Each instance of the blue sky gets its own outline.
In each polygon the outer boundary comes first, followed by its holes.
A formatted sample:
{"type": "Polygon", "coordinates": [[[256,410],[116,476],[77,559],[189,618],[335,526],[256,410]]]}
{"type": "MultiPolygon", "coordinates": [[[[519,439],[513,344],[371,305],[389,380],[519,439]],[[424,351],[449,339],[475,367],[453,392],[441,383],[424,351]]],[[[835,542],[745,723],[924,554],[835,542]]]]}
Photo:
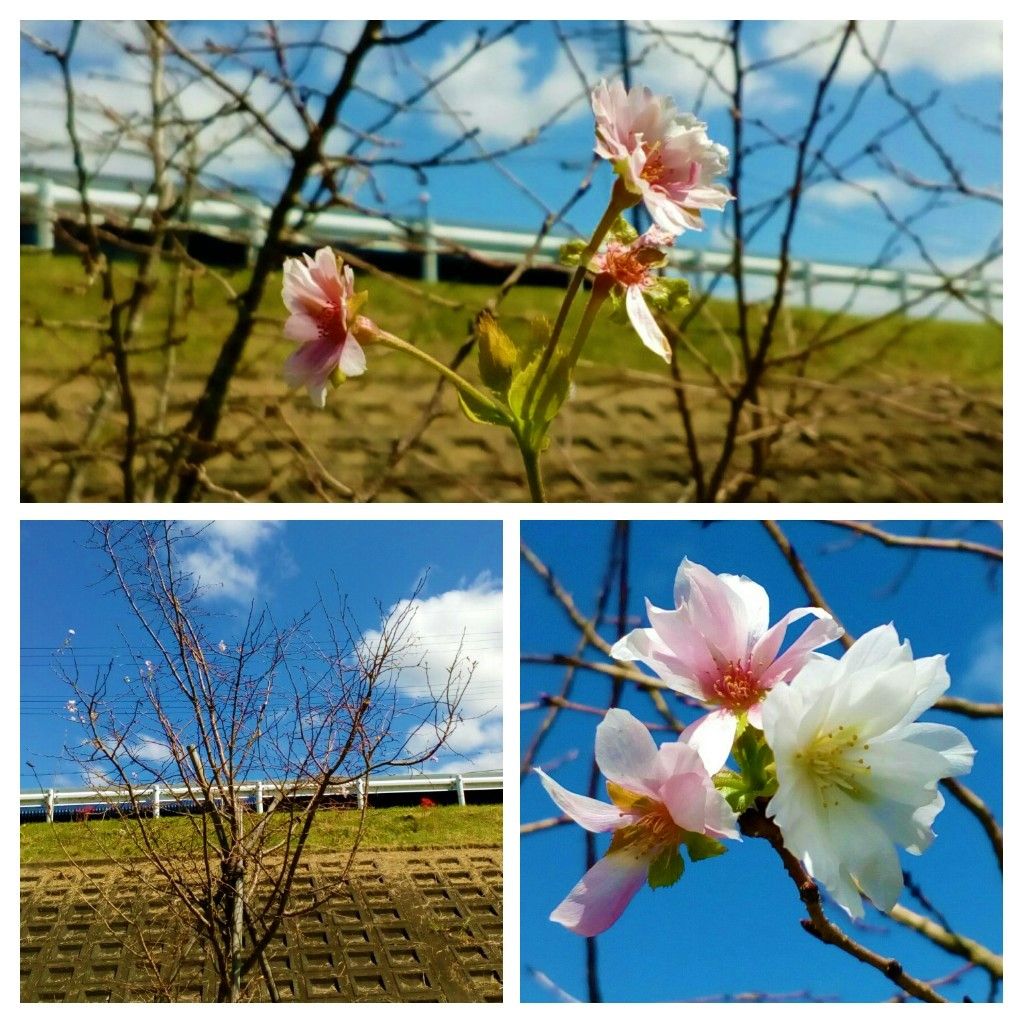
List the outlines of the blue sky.
{"type": "MultiPolygon", "coordinates": [[[[501,766],[501,524],[488,522],[268,522],[234,520],[214,523],[186,548],[185,563],[208,591],[203,606],[229,644],[251,606],[269,609],[279,625],[293,620],[316,601],[316,586],[330,593],[333,573],[362,629],[378,625],[375,598],[387,608],[410,598],[418,578],[429,569],[428,581],[420,596],[414,627],[416,646],[401,679],[412,687],[423,675],[411,662],[425,657],[434,679],[454,657],[461,632],[465,630],[464,656],[478,663],[462,708],[466,719],[450,738],[454,752],[444,752],[427,770],[492,768],[501,766]]],[[[79,788],[82,778],[61,756],[63,746],[76,743],[79,733],[63,708],[70,694],[53,672],[53,653],[68,638],[86,674],[115,662],[114,680],[135,672],[136,666],[118,630],[145,652],[123,604],[103,580],[104,564],[100,553],[87,547],[91,532],[87,522],[22,522],[21,710],[21,787],[29,790],[39,784],[79,788]]],[[[323,622],[312,628],[316,638],[327,634],[323,622]]]]}
{"type": "MultiPolygon", "coordinates": [[[[493,165],[428,170],[425,182],[397,168],[379,170],[374,186],[350,178],[347,189],[357,202],[407,217],[416,214],[420,193],[429,192],[435,217],[496,226],[536,228],[546,209],[560,206],[573,193],[591,156],[593,123],[576,71],[558,41],[554,23],[541,21],[524,25],[469,61],[442,86],[439,101],[397,117],[361,152],[404,159],[433,155],[469,128],[479,133],[458,152],[471,156],[477,143],[491,151],[514,143],[568,105],[535,146],[501,159],[501,169],[493,165]]],[[[863,23],[864,38],[872,52],[882,52],[894,86],[915,103],[927,103],[922,116],[929,131],[947,147],[969,184],[1001,191],[1002,134],[986,129],[1001,118],[1001,37],[996,22],[902,22],[887,36],[885,23],[863,23]]],[[[835,45],[836,22],[750,22],[742,30],[746,62],[768,62],[746,76],[747,143],[757,143],[772,133],[789,134],[806,120],[815,84],[835,45]],[[782,65],[771,60],[798,51],[800,56],[782,65]]],[[[712,68],[721,86],[730,87],[732,74],[722,43],[726,22],[631,22],[630,51],[641,60],[634,79],[674,96],[682,109],[694,109],[709,122],[711,137],[731,146],[731,125],[722,88],[706,85],[701,67],[712,68]]],[[[343,152],[359,131],[371,128],[386,108],[370,94],[400,100],[468,50],[478,31],[493,38],[506,22],[449,22],[404,49],[378,52],[369,59],[359,81],[369,92],[354,96],[341,113],[346,126],[329,141],[333,152],[343,152]]],[[[811,186],[793,243],[798,258],[859,264],[876,261],[891,231],[873,198],[854,186],[830,182],[811,186]]],[[[876,80],[829,153],[851,181],[876,190],[900,218],[917,214],[928,197],[898,182],[868,154],[848,163],[869,140],[903,113],[876,80]]],[[[118,41],[139,39],[130,24],[88,23],[74,65],[83,93],[123,112],[144,106],[144,67],[118,48],[118,41]]],[[[989,202],[952,198],[914,222],[915,229],[942,267],[953,270],[983,255],[1001,228],[1001,208],[989,202]]],[[[24,151],[36,162],[68,165],[55,65],[23,43],[22,94],[24,151]]],[[[216,176],[265,191],[282,180],[284,164],[246,133],[211,167],[216,176]]],[[[564,22],[574,57],[588,82],[615,73],[615,22],[564,22]]],[[[792,176],[793,150],[762,149],[747,158],[746,201],[748,207],[783,189],[792,176]]],[[[883,155],[920,179],[941,180],[944,173],[919,132],[908,124],[882,140],[883,155]]],[[[841,64],[822,124],[822,138],[845,112],[868,64],[853,45],[841,64]]],[[[284,39],[307,40],[320,30],[335,46],[350,47],[361,22],[281,23],[284,39]]],[[[573,227],[588,233],[605,205],[611,172],[604,166],[569,218],[573,227]]],[[[181,41],[236,40],[246,31],[243,23],[199,23],[173,24],[181,41]]],[[[309,61],[300,83],[320,89],[337,73],[339,57],[329,56],[309,61]]],[[[782,220],[775,215],[750,243],[749,252],[774,255],[782,220]]],[[[725,218],[713,216],[704,235],[686,234],[686,245],[722,247],[725,218]]],[[[911,239],[901,238],[886,256],[895,266],[924,267],[911,239]]],[[[195,88],[181,97],[188,116],[204,117],[216,107],[211,95],[195,88]]],[[[123,145],[106,159],[106,169],[130,173],[140,162],[123,145]]],[[[298,123],[286,102],[277,104],[271,120],[291,138],[298,123]]],[[[26,23],[29,30],[59,41],[63,31],[58,23],[26,23]]],[[[83,123],[87,135],[99,125],[83,98],[83,123]]],[[[224,73],[240,84],[246,77],[236,68],[224,73]]],[[[269,67],[271,57],[253,56],[253,63],[269,67]]],[[[260,94],[269,102],[277,93],[268,85],[260,94]]],[[[393,32],[408,28],[408,23],[392,23],[393,32]]]]}
{"type": "MultiPolygon", "coordinates": [[[[802,907],[767,844],[747,840],[719,858],[690,866],[677,886],[656,893],[644,888],[615,926],[598,939],[600,974],[605,1001],[671,1001],[751,991],[785,993],[810,988],[816,996],[873,1001],[889,999],[895,989],[882,976],[808,937],[799,926],[802,907]]],[[[786,523],[784,528],[838,616],[854,635],[891,620],[918,656],[947,653],[953,694],[984,700],[1002,699],[1001,574],[980,558],[946,553],[892,550],[819,523],[786,523]]],[[[806,604],[806,596],[759,523],[633,523],[630,568],[630,614],[641,615],[645,596],[661,607],[671,607],[674,572],[684,555],[719,572],[743,573],[760,582],[770,595],[773,622],[790,608],[806,604]]],[[[577,999],[586,997],[583,941],[546,918],[583,873],[583,830],[567,825],[522,838],[521,893],[522,999],[531,1002],[553,998],[529,973],[532,966],[577,999]]],[[[997,950],[1002,950],[1002,877],[974,819],[951,799],[936,822],[937,840],[922,858],[901,854],[903,866],[958,929],[997,950]]],[[[585,614],[590,614],[604,568],[611,524],[596,522],[538,523],[523,523],[523,538],[555,573],[585,614]]],[[[562,711],[536,762],[571,790],[585,793],[598,717],[562,711]]],[[[521,588],[521,646],[526,653],[573,652],[577,635],[532,571],[524,564],[521,588]]],[[[973,772],[964,780],[1002,816],[1002,729],[1000,720],[971,720],[941,712],[927,712],[924,720],[946,721],[966,731],[979,752],[973,772]]],[[[958,966],[950,956],[898,928],[854,934],[867,944],[898,958],[918,977],[934,980],[958,966]]],[[[524,664],[521,679],[522,700],[559,689],[563,669],[524,664]]],[[[1001,546],[1001,533],[994,524],[931,523],[932,536],[963,536],[1001,546]]],[[[558,813],[534,777],[522,785],[522,820],[531,822],[558,813]]],[[[585,672],[578,677],[572,699],[586,704],[607,706],[609,681],[585,672]]],[[[977,970],[945,993],[951,998],[986,999],[987,979],[977,970]]],[[[628,691],[621,703],[647,722],[658,720],[648,700],[628,691]]],[[[527,743],[543,712],[522,714],[521,741],[527,743]]],[[[917,533],[920,523],[885,523],[897,532],[917,533]]],[[[874,929],[884,923],[872,911],[867,923],[874,929]]],[[[679,705],[677,712],[687,721],[694,714],[679,705]]],[[[602,635],[615,640],[614,627],[605,627],[602,635]]],[[[825,653],[842,653],[838,642],[825,653]]]]}

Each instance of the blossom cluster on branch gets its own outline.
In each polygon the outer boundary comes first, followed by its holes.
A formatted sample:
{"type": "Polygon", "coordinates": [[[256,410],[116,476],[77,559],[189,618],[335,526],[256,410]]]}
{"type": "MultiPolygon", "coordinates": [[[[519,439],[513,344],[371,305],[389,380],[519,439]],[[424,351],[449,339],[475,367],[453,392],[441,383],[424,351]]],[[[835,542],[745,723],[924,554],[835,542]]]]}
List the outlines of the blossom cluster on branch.
{"type": "Polygon", "coordinates": [[[667,251],[683,231],[703,229],[701,210],[722,210],[733,197],[716,179],[728,170],[728,150],[708,137],[707,126],[691,114],[678,112],[673,101],[639,86],[627,91],[621,82],[601,82],[592,92],[597,154],[609,162],[616,176],[608,204],[590,239],[570,242],[562,248],[561,261],[574,269],[553,324],[537,321],[528,339],[512,340],[487,310],[477,319],[476,332],[481,388],[408,342],[389,333],[357,313],[367,295],[355,293],[352,271],[326,246],[314,255],[285,261],[283,300],[290,313],[284,334],[299,345],[286,364],[285,377],[292,386],[306,386],[315,405],[323,408],[329,388],[365,371],[366,363],[362,345],[373,342],[397,349],[426,362],[456,387],[463,412],[474,422],[510,429],[521,452],[532,498],[543,501],[544,494],[538,458],[547,445],[549,427],[569,395],[572,376],[600,308],[609,300],[615,316],[630,323],[646,347],[669,362],[672,350],[650,307],[668,314],[688,304],[688,282],[655,273],[667,263],[667,251]],[[622,217],[623,212],[643,202],[655,225],[641,236],[622,217]],[[566,331],[570,313],[588,275],[591,287],[572,334],[566,331]]]}
{"type": "Polygon", "coordinates": [[[676,578],[674,609],[663,610],[646,603],[650,627],[634,630],[611,647],[612,658],[646,663],[668,687],[709,709],[674,741],[657,746],[645,726],[622,708],[610,709],[596,731],[595,759],[606,780],[611,805],[572,793],[538,770],[542,782],[557,806],[589,832],[612,832],[611,846],[550,916],[581,936],[593,936],[611,927],[646,880],[653,889],[675,884],[684,873],[683,847],[692,862],[727,852],[723,839],[738,839],[737,816],[760,799],[781,832],[785,846],[852,917],[864,916],[863,895],[882,911],[894,908],[904,883],[896,846],[921,855],[936,837],[931,827],[944,804],[938,780],[970,772],[976,752],[962,732],[950,726],[917,721],[951,685],[943,655],[916,659],[890,623],[866,632],[838,659],[817,651],[844,633],[828,612],[814,607],[792,609],[770,628],[768,593],[748,577],[720,574],[684,559],[676,578]],[[787,626],[808,615],[815,620],[783,651],[787,626]]]}

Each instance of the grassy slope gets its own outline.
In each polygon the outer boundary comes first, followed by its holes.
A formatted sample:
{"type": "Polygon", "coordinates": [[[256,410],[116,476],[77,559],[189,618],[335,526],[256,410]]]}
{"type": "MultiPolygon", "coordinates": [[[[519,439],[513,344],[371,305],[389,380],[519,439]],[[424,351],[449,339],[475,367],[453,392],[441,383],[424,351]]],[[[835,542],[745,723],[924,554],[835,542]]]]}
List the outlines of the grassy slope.
{"type": "MultiPolygon", "coordinates": [[[[947,378],[964,386],[999,387],[1002,369],[1000,331],[988,325],[922,319],[913,323],[908,335],[885,354],[885,372],[913,379],[947,378]]],[[[473,315],[495,291],[491,286],[444,282],[430,288],[435,296],[461,304],[454,310],[410,294],[397,283],[361,275],[359,284],[372,292],[366,312],[391,331],[436,354],[450,356],[464,336],[473,315]]],[[[89,321],[101,318],[103,309],[98,282],[86,289],[81,267],[74,257],[43,254],[22,255],[22,316],[34,319],[89,321]]],[[[209,273],[196,279],[196,306],[187,343],[179,349],[180,367],[188,374],[205,374],[232,321],[231,301],[223,285],[209,273]]],[[[22,330],[22,368],[52,375],[86,361],[96,350],[96,333],[25,326],[22,330]]],[[[593,331],[584,356],[595,362],[663,373],[663,365],[620,326],[602,316],[593,331]]],[[[279,275],[271,280],[260,312],[269,320],[257,330],[258,343],[251,346],[245,372],[279,376],[281,363],[291,348],[277,326],[286,316],[280,301],[279,275]]],[[[555,287],[519,287],[512,292],[501,309],[510,333],[526,330],[525,318],[555,314],[561,294],[555,287]]],[[[814,367],[822,376],[860,359],[891,338],[902,322],[898,318],[870,328],[859,337],[816,357],[814,367]]],[[[722,368],[729,358],[719,336],[702,317],[688,329],[692,342],[722,368]]],[[[823,323],[829,314],[814,310],[794,310],[793,325],[802,337],[823,323]]],[[[158,287],[146,310],[153,332],[161,327],[170,289],[158,287]]],[[[727,335],[735,336],[735,310],[729,302],[711,302],[708,307],[727,335]]],[[[247,275],[241,271],[217,271],[217,275],[237,289],[245,286],[247,275]]],[[[855,317],[836,317],[826,335],[836,334],[859,321],[855,317]]],[[[133,266],[124,261],[115,265],[125,293],[133,266]]],[[[141,356],[135,366],[156,371],[163,357],[141,356]]],[[[752,321],[755,331],[760,319],[755,308],[752,321]]],[[[144,331],[143,340],[157,340],[154,334],[144,331]]]]}
{"type": "MultiPolygon", "coordinates": [[[[502,804],[489,805],[444,806],[428,809],[400,807],[371,809],[366,816],[362,847],[368,849],[406,849],[415,847],[446,849],[486,845],[500,845],[502,838],[502,804]]],[[[129,822],[112,820],[81,823],[29,824],[21,826],[21,860],[22,864],[138,856],[138,849],[129,832],[134,826],[129,822]]],[[[307,848],[312,853],[346,852],[354,839],[359,819],[358,811],[326,810],[317,816],[307,848]]],[[[188,839],[193,829],[185,818],[162,818],[157,825],[170,848],[188,839]]]]}

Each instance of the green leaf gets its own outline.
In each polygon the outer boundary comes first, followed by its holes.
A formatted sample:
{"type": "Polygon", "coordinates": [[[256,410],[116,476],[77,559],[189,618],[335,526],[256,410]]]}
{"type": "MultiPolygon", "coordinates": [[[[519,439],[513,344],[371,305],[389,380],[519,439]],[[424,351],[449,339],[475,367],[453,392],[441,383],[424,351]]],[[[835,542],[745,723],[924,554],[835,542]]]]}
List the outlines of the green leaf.
{"type": "Polygon", "coordinates": [[[688,853],[692,862],[696,862],[720,855],[726,852],[726,846],[713,838],[693,832],[686,832],[683,841],[687,848],[688,853]]]}
{"type": "Polygon", "coordinates": [[[460,407],[468,419],[476,423],[503,426],[511,426],[511,417],[498,408],[485,404],[471,394],[467,394],[459,390],[458,394],[460,407]]]}
{"type": "Polygon", "coordinates": [[[648,884],[653,889],[671,887],[682,877],[685,867],[684,860],[677,848],[669,848],[660,853],[650,864],[648,868],[648,884]]]}

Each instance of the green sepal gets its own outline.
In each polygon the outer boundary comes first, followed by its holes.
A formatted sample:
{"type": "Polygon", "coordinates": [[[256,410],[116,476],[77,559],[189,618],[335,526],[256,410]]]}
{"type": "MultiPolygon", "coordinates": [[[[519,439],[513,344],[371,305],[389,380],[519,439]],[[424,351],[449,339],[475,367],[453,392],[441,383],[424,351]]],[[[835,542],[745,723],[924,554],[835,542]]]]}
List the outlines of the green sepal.
{"type": "Polygon", "coordinates": [[[587,243],[582,239],[574,239],[562,245],[559,251],[558,261],[565,266],[574,267],[579,265],[583,253],[587,247],[587,243]]]}
{"type": "Polygon", "coordinates": [[[523,370],[533,361],[546,346],[552,330],[552,322],[545,316],[533,316],[529,321],[525,339],[517,347],[516,373],[523,370]]]}
{"type": "Polygon", "coordinates": [[[341,386],[347,379],[347,376],[337,367],[330,373],[329,380],[332,386],[336,388],[341,386]]]}
{"type": "Polygon", "coordinates": [[[559,350],[553,355],[544,377],[535,390],[528,418],[524,411],[524,404],[532,382],[540,367],[542,352],[538,354],[527,366],[514,375],[508,394],[509,408],[522,425],[524,435],[534,450],[541,450],[539,446],[546,432],[546,428],[555,417],[568,396],[571,383],[571,372],[562,357],[563,353],[559,350]],[[550,392],[542,406],[539,399],[548,389],[548,380],[553,382],[550,392]]]}
{"type": "Polygon", "coordinates": [[[690,832],[684,834],[683,842],[687,849],[691,861],[695,863],[707,859],[718,856],[726,852],[726,846],[717,840],[702,834],[690,832]]]}
{"type": "Polygon", "coordinates": [[[630,244],[638,238],[638,233],[635,229],[625,218],[620,215],[616,218],[608,232],[608,236],[616,241],[626,245],[630,244]]]}
{"type": "Polygon", "coordinates": [[[689,305],[690,285],[686,279],[678,278],[663,278],[658,279],[656,284],[647,290],[646,295],[649,304],[662,313],[671,314],[680,310],[689,305]]]}
{"type": "Polygon", "coordinates": [[[458,395],[460,407],[465,416],[474,423],[500,426],[505,427],[510,426],[512,422],[511,416],[498,407],[485,404],[471,394],[458,390],[458,395]]]}
{"type": "Polygon", "coordinates": [[[677,848],[673,847],[662,851],[648,866],[648,883],[651,889],[670,887],[680,880],[685,870],[685,864],[682,856],[677,848]]]}
{"type": "Polygon", "coordinates": [[[478,314],[473,328],[477,344],[479,368],[482,380],[491,390],[504,397],[507,393],[518,358],[516,346],[510,337],[503,331],[490,311],[485,309],[478,314]]]}

